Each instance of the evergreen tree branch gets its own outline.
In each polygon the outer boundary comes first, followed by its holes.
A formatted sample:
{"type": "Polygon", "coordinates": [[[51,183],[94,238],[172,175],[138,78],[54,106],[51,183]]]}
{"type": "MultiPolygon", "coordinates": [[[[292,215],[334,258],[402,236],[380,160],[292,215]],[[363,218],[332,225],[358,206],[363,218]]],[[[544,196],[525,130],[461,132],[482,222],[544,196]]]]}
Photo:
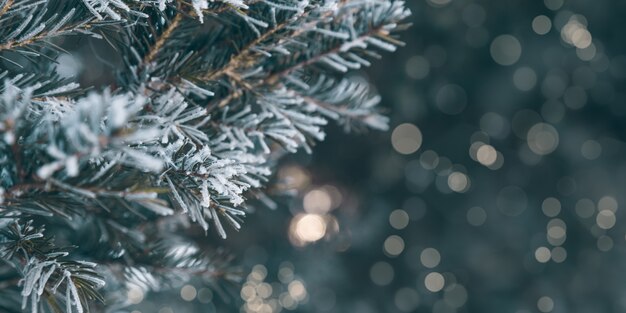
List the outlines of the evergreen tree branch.
{"type": "Polygon", "coordinates": [[[23,222],[16,221],[0,232],[0,238],[2,245],[0,256],[11,264],[22,273],[23,277],[20,281],[22,288],[22,310],[30,303],[30,312],[38,312],[39,302],[42,297],[52,306],[60,309],[57,299],[61,297],[66,299],[64,304],[67,312],[74,312],[73,308],[76,308],[76,312],[81,312],[89,307],[89,300],[103,300],[97,290],[103,287],[105,283],[102,279],[94,270],[95,264],[87,262],[62,260],[69,255],[66,250],[55,248],[51,238],[45,237],[43,228],[35,228],[30,221],[23,222]],[[65,287],[65,296],[57,295],[57,289],[65,287]]]}
{"type": "MultiPolygon", "coordinates": [[[[285,153],[311,149],[311,145],[325,137],[324,127],[331,119],[349,129],[372,128],[385,130],[387,121],[375,108],[380,98],[365,83],[338,77],[369,64],[368,58],[377,57],[375,50],[392,51],[401,44],[392,33],[403,28],[401,22],[409,13],[399,0],[227,0],[212,2],[200,0],[118,1],[79,0],[61,3],[49,1],[5,0],[0,7],[0,19],[6,27],[0,31],[0,58],[21,68],[0,72],[0,190],[0,217],[6,221],[16,221],[24,229],[34,229],[25,219],[48,225],[53,234],[79,246],[70,257],[85,255],[102,266],[68,260],[67,251],[43,244],[43,230],[20,235],[28,247],[40,247],[40,252],[16,250],[0,255],[24,272],[22,298],[36,310],[46,302],[52,310],[87,310],[91,299],[98,299],[99,274],[110,284],[102,290],[108,300],[124,291],[127,283],[158,282],[145,290],[165,289],[168,281],[188,281],[199,275],[210,280],[232,274],[232,260],[211,256],[194,235],[213,228],[222,239],[228,234],[224,223],[239,231],[251,199],[262,194],[278,157],[285,153]],[[60,79],[50,50],[73,54],[51,40],[61,35],[100,36],[95,30],[110,26],[122,31],[105,39],[115,46],[123,65],[112,88],[88,92],[72,82],[78,78],[60,79]],[[68,298],[58,297],[56,283],[68,293],[68,298]],[[89,278],[76,276],[84,270],[89,278]]],[[[0,235],[2,241],[14,246],[10,237],[0,235]]],[[[0,309],[15,304],[0,301],[0,309]]],[[[0,230],[9,230],[9,226],[0,223],[0,230]]]]}
{"type": "Polygon", "coordinates": [[[166,29],[162,33],[156,41],[152,47],[143,59],[142,64],[147,64],[151,63],[155,60],[156,56],[160,51],[161,49],[172,35],[175,30],[180,24],[183,18],[183,13],[177,13],[174,17],[169,23],[166,29]]]}
{"type": "Polygon", "coordinates": [[[255,39],[249,43],[242,49],[240,51],[230,58],[229,62],[220,68],[204,75],[199,77],[198,80],[203,81],[210,81],[215,80],[219,78],[223,75],[227,75],[232,76],[232,71],[235,69],[240,67],[245,59],[250,58],[254,52],[252,49],[272,36],[278,32],[284,29],[289,25],[288,21],[283,21],[282,23],[276,26],[255,39]]]}

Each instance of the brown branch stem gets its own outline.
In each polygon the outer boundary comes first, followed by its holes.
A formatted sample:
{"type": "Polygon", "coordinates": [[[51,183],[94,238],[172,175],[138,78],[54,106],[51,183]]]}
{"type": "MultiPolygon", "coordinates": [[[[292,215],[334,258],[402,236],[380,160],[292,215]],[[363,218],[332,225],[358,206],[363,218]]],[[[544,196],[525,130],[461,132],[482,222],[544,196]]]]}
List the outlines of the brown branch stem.
{"type": "Polygon", "coordinates": [[[14,2],[14,0],[8,0],[5,4],[0,10],[0,17],[2,17],[12,6],[14,2]]]}
{"type": "Polygon", "coordinates": [[[1,51],[13,48],[17,48],[25,46],[47,39],[55,38],[56,37],[65,35],[75,29],[79,28],[83,30],[91,29],[91,24],[86,24],[80,23],[82,24],[75,24],[70,26],[64,27],[52,34],[49,32],[45,32],[41,34],[32,37],[32,38],[22,41],[12,40],[3,44],[0,44],[0,51],[1,51]]]}
{"type": "Polygon", "coordinates": [[[165,30],[161,34],[158,39],[152,47],[149,52],[142,61],[142,65],[144,66],[153,62],[158,54],[161,50],[165,44],[168,39],[170,38],[174,31],[180,24],[183,18],[183,14],[178,12],[177,12],[175,16],[165,30]]]}

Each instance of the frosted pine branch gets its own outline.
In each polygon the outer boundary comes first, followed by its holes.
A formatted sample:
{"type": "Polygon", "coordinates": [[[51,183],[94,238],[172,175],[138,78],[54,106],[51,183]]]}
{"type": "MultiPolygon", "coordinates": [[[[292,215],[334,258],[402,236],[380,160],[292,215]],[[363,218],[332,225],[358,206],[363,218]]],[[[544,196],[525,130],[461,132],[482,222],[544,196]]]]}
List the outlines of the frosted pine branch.
{"type": "MultiPolygon", "coordinates": [[[[199,277],[206,282],[235,279],[229,258],[198,243],[195,233],[226,238],[229,232],[240,230],[249,207],[260,201],[275,207],[264,192],[279,156],[300,151],[312,152],[314,144],[326,138],[325,126],[335,122],[348,130],[387,129],[387,120],[376,105],[381,101],[365,80],[344,75],[370,65],[373,60],[403,44],[395,34],[407,27],[402,21],[410,14],[402,1],[388,0],[132,0],[72,0],[64,1],[26,0],[0,0],[0,111],[0,227],[3,246],[0,258],[14,265],[0,268],[19,276],[19,280],[1,282],[18,290],[18,305],[36,313],[46,306],[54,311],[78,312],[129,305],[124,292],[132,287],[154,292],[199,277]],[[60,74],[60,56],[96,63],[116,73],[114,78],[99,77],[94,86],[78,84],[85,77],[60,74]],[[57,249],[53,235],[77,248],[57,249]],[[106,304],[99,304],[93,299],[106,299],[106,304]]],[[[0,289],[0,296],[13,297],[11,292],[0,289]]]]}
{"type": "Polygon", "coordinates": [[[3,245],[0,251],[0,256],[6,261],[20,269],[23,275],[19,283],[22,287],[21,293],[22,299],[21,309],[34,313],[42,311],[41,298],[56,299],[65,299],[65,304],[68,312],[84,312],[89,304],[88,300],[102,300],[97,290],[105,286],[105,281],[95,271],[96,264],[88,262],[65,260],[69,254],[66,250],[56,248],[52,240],[43,234],[44,228],[35,228],[30,221],[23,222],[19,221],[8,225],[0,234],[0,241],[3,245]]]}

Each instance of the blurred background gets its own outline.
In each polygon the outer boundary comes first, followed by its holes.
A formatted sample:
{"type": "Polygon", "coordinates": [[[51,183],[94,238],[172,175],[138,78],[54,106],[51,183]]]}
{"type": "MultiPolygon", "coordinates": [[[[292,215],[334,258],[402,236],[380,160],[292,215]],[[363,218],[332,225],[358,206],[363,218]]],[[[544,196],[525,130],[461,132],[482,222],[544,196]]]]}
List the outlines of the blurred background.
{"type": "Polygon", "coordinates": [[[385,57],[363,74],[379,91],[392,122],[388,133],[346,134],[337,127],[330,127],[328,139],[316,147],[313,155],[299,154],[283,159],[275,183],[277,189],[298,190],[296,198],[279,198],[277,210],[264,209],[249,216],[241,233],[231,233],[226,246],[242,267],[243,282],[221,296],[213,289],[189,285],[181,286],[180,295],[152,297],[137,307],[142,312],[326,312],[371,313],[422,312],[445,313],[466,312],[489,313],[589,313],[626,311],[626,262],[624,210],[626,181],[626,136],[624,118],[626,111],[626,46],[624,39],[626,1],[544,0],[530,1],[410,0],[413,27],[401,35],[407,46],[385,57]]]}

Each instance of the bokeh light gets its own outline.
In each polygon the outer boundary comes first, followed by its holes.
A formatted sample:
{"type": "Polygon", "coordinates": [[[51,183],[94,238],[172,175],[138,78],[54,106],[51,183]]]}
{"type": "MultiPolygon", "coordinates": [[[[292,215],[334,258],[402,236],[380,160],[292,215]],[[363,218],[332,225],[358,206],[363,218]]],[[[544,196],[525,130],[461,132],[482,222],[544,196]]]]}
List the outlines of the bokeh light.
{"type": "Polygon", "coordinates": [[[492,42],[490,48],[491,56],[495,62],[501,65],[507,66],[515,64],[520,58],[522,53],[522,46],[517,38],[508,34],[497,36],[492,42]]]}
{"type": "Polygon", "coordinates": [[[424,280],[425,287],[430,291],[433,292],[438,292],[442,290],[445,284],[445,279],[443,275],[437,272],[432,272],[428,274],[427,274],[424,280]]]}
{"type": "Polygon", "coordinates": [[[321,239],[325,236],[327,228],[326,221],[323,216],[316,214],[301,214],[294,217],[291,222],[289,235],[294,245],[303,245],[317,241],[321,239]]]}
{"type": "Polygon", "coordinates": [[[393,130],[391,137],[392,145],[396,151],[402,154],[411,154],[417,151],[420,147],[422,143],[422,135],[420,131],[416,126],[411,124],[406,123],[398,126],[393,130]]]}

